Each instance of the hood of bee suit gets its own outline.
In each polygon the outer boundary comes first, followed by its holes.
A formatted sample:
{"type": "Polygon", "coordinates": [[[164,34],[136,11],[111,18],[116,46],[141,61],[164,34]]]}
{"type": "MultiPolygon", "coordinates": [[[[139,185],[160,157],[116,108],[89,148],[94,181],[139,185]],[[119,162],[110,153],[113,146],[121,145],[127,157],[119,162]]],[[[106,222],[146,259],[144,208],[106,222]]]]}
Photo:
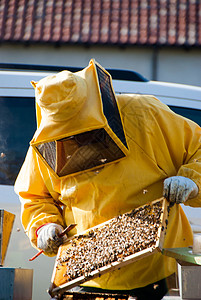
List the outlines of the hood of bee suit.
{"type": "Polygon", "coordinates": [[[67,176],[96,168],[101,166],[118,160],[126,156],[128,149],[118,104],[113,90],[111,77],[109,73],[93,60],[91,60],[88,66],[79,72],[74,73],[65,70],[55,75],[48,76],[42,79],[38,82],[31,82],[35,89],[37,123],[38,127],[30,144],[53,174],[57,177],[67,176]]]}

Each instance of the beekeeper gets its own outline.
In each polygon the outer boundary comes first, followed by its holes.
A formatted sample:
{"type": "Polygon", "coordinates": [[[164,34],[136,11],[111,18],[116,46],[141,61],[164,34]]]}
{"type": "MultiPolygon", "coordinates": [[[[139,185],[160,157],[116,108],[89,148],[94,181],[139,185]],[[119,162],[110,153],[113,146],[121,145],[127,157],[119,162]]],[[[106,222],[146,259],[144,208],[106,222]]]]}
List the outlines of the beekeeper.
{"type": "MultiPolygon", "coordinates": [[[[36,83],[32,83],[35,88],[38,126],[30,145],[26,158],[16,181],[15,190],[19,196],[22,204],[22,223],[33,246],[43,250],[45,254],[51,256],[56,254],[59,246],[64,241],[57,236],[68,224],[77,223],[76,227],[69,235],[81,232],[114,217],[159,198],[163,195],[170,201],[196,207],[201,205],[201,197],[199,192],[201,185],[201,128],[193,122],[176,114],[153,96],[130,94],[115,95],[113,89],[110,75],[95,61],[91,60],[88,66],[81,71],[74,73],[66,71],[45,78],[36,83]]],[[[120,269],[106,274],[97,279],[86,282],[83,286],[111,290],[122,290],[133,295],[142,290],[144,296],[147,289],[150,296],[159,293],[154,299],[160,299],[167,291],[164,286],[164,279],[174,273],[176,269],[175,260],[157,253],[120,269]]],[[[174,205],[170,211],[168,229],[163,248],[185,247],[192,244],[192,232],[188,221],[180,205],[174,205]]]]}

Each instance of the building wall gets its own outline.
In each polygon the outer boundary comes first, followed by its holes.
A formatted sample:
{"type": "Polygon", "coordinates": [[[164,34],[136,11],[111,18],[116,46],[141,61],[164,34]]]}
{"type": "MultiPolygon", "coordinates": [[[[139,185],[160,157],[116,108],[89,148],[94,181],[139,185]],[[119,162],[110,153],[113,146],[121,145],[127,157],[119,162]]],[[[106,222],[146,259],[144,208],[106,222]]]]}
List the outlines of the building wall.
{"type": "Polygon", "coordinates": [[[199,49],[190,50],[174,49],[161,49],[158,56],[158,80],[165,81],[180,83],[195,85],[201,86],[201,50],[199,49]]]}
{"type": "Polygon", "coordinates": [[[56,47],[52,45],[33,45],[29,46],[9,44],[4,44],[0,46],[0,62],[34,64],[85,67],[91,58],[95,58],[104,68],[117,68],[134,70],[140,73],[148,79],[188,84],[201,86],[201,50],[197,49],[187,50],[184,49],[170,48],[154,50],[153,48],[146,48],[130,47],[126,48],[112,47],[107,46],[103,47],[97,46],[86,47],[80,46],[66,46],[56,47]]]}

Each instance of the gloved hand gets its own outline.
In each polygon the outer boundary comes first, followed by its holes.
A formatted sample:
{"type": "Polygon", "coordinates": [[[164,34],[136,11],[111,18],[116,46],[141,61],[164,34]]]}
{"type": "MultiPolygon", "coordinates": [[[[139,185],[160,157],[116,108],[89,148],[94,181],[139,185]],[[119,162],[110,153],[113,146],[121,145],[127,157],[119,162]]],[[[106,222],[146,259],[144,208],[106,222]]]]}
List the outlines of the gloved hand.
{"type": "Polygon", "coordinates": [[[168,178],[164,180],[164,184],[163,195],[169,202],[174,203],[183,203],[190,198],[194,198],[198,193],[198,188],[196,184],[191,179],[181,176],[174,176],[168,178]]]}
{"type": "Polygon", "coordinates": [[[48,223],[37,230],[37,247],[42,250],[48,255],[56,255],[58,250],[58,247],[64,242],[66,238],[65,236],[61,237],[59,237],[59,233],[60,235],[63,230],[63,227],[60,225],[53,223],[48,223]]]}

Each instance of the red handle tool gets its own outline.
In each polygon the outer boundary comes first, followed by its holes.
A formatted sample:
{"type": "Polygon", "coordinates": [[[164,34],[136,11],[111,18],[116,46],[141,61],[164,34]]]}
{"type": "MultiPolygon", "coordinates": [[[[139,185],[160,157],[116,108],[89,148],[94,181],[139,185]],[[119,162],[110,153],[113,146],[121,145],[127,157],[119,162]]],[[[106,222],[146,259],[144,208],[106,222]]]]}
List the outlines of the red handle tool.
{"type": "MultiPolygon", "coordinates": [[[[68,233],[68,232],[74,228],[77,224],[71,224],[65,228],[59,235],[59,237],[61,237],[68,233]]],[[[32,261],[44,252],[43,250],[40,250],[38,253],[28,260],[31,261],[32,261]]]]}

